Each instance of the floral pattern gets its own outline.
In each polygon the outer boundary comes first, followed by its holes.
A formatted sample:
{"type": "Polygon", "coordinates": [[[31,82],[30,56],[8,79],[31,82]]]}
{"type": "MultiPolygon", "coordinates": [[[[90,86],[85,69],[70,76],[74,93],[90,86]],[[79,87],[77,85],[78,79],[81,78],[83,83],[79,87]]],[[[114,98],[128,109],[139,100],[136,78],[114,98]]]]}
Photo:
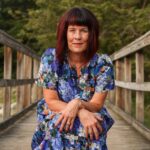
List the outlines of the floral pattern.
{"type": "MultiPolygon", "coordinates": [[[[81,68],[81,76],[78,78],[76,70],[74,67],[70,67],[68,63],[67,55],[66,53],[65,59],[63,64],[61,64],[56,60],[55,49],[49,47],[44,53],[41,58],[41,62],[38,75],[35,83],[39,86],[50,89],[54,89],[57,90],[59,98],[63,101],[68,102],[74,98],[78,98],[84,101],[89,101],[92,97],[95,92],[103,92],[108,91],[114,89],[114,78],[113,65],[111,60],[109,56],[105,54],[101,55],[96,53],[86,66],[81,68]]],[[[59,126],[55,128],[54,124],[59,117],[60,114],[56,114],[53,118],[49,117],[55,113],[49,110],[47,105],[44,99],[41,99],[38,104],[37,109],[37,117],[38,125],[32,139],[32,143],[31,145],[33,150],[107,150],[106,140],[108,129],[113,125],[114,121],[107,111],[105,107],[101,108],[101,109],[97,114],[101,116],[103,119],[102,125],[103,131],[100,136],[99,140],[93,139],[95,140],[86,139],[84,132],[83,126],[80,122],[78,116],[75,120],[74,125],[72,130],[68,132],[64,131],[60,133],[59,131],[59,126]]]]}

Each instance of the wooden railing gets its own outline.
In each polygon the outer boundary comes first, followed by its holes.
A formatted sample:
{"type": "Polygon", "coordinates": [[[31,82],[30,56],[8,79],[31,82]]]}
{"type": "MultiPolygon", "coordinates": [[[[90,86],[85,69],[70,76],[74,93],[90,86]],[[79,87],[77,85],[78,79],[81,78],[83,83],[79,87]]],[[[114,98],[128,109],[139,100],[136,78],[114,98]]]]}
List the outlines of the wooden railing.
{"type": "MultiPolygon", "coordinates": [[[[116,89],[112,92],[110,92],[109,97],[109,99],[112,105],[110,106],[118,113],[127,121],[130,123],[140,132],[147,138],[150,140],[150,130],[143,125],[144,119],[144,92],[150,92],[150,82],[144,82],[144,53],[145,53],[144,49],[148,47],[150,44],[150,31],[144,35],[136,40],[130,44],[124,47],[120,50],[114,53],[111,57],[114,63],[115,73],[116,79],[115,83],[116,85],[116,89]],[[132,109],[133,97],[132,92],[135,91],[135,115],[135,119],[132,114],[131,116],[132,109]],[[133,78],[133,73],[135,78],[136,79],[131,79],[133,78]],[[133,69],[133,63],[135,67],[135,69],[133,69]],[[136,81],[131,81],[134,80],[136,81]]],[[[146,50],[150,53],[150,48],[146,50]]]]}
{"type": "Polygon", "coordinates": [[[34,79],[38,71],[40,58],[36,53],[26,46],[20,43],[12,37],[6,33],[4,31],[0,30],[0,39],[1,49],[4,49],[4,63],[0,63],[3,64],[4,68],[3,73],[3,77],[0,81],[0,85],[3,95],[2,100],[3,98],[3,102],[1,110],[2,114],[1,114],[3,119],[0,121],[2,122],[10,118],[12,113],[12,101],[13,97],[12,90],[15,86],[15,91],[16,99],[13,100],[15,102],[16,106],[15,114],[21,112],[28,107],[34,103],[40,98],[42,97],[41,90],[34,85],[34,79]],[[15,73],[15,78],[14,76],[15,73]],[[13,79],[12,77],[13,74],[13,79]]]}

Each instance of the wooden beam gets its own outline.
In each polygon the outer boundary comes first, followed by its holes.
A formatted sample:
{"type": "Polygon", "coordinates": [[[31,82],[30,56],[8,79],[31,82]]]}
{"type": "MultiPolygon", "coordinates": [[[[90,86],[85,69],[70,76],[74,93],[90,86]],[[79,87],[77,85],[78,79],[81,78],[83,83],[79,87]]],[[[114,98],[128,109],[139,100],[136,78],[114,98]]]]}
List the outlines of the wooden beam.
{"type": "MultiPolygon", "coordinates": [[[[141,122],[144,122],[144,93],[140,91],[136,91],[136,119],[141,122]]],[[[139,83],[143,83],[144,81],[144,58],[143,54],[138,52],[137,54],[136,52],[136,82],[139,83]]]]}
{"type": "Polygon", "coordinates": [[[111,55],[111,59],[114,61],[118,59],[120,59],[131,54],[142,50],[142,48],[146,47],[146,46],[150,45],[150,31],[149,31],[142,36],[134,41],[128,45],[124,47],[118,51],[111,55]]]}
{"type": "Polygon", "coordinates": [[[115,80],[115,84],[118,88],[119,87],[131,90],[140,91],[150,92],[150,82],[145,82],[141,83],[131,82],[119,81],[115,80]]]}
{"type": "MultiPolygon", "coordinates": [[[[125,72],[124,70],[125,75],[125,79],[123,79],[127,82],[131,82],[131,62],[130,57],[125,57],[124,60],[124,68],[125,72]]],[[[125,98],[125,112],[126,112],[130,114],[131,114],[131,91],[127,89],[124,90],[125,94],[124,92],[125,96],[124,95],[125,98]]]]}
{"type": "Polygon", "coordinates": [[[36,102],[32,104],[28,107],[24,109],[19,112],[18,112],[7,119],[5,121],[1,122],[0,123],[0,134],[3,134],[5,130],[6,130],[11,127],[10,126],[12,127],[14,124],[16,122],[23,117],[24,117],[24,115],[28,112],[32,110],[30,109],[33,109],[37,104],[37,102],[36,102]]]}
{"type": "Polygon", "coordinates": [[[17,111],[18,112],[22,111],[23,107],[24,93],[24,86],[20,86],[25,84],[25,83],[23,83],[24,80],[25,81],[23,78],[24,76],[24,69],[23,71],[24,67],[24,57],[23,53],[22,53],[18,51],[17,54],[17,71],[16,69],[17,73],[17,80],[15,82],[14,86],[17,86],[17,111]],[[22,81],[22,84],[17,84],[20,83],[17,81],[22,81]],[[16,85],[20,85],[18,86],[16,85]]]}
{"type": "MultiPolygon", "coordinates": [[[[33,61],[33,78],[36,78],[38,73],[39,67],[39,60],[38,62],[35,58],[33,61]]],[[[32,91],[32,93],[35,93],[33,94],[32,95],[32,102],[34,102],[38,100],[38,89],[37,85],[33,84],[32,91]]]]}
{"type": "Polygon", "coordinates": [[[142,133],[140,134],[144,136],[144,137],[150,141],[150,129],[147,128],[141,123],[132,117],[130,117],[132,116],[128,114],[124,112],[124,111],[110,103],[106,103],[106,105],[120,116],[130,124],[139,132],[142,133]]]}
{"type": "MultiPolygon", "coordinates": [[[[120,87],[116,87],[116,93],[115,98],[116,96],[115,104],[116,106],[121,107],[122,104],[121,99],[122,95],[121,97],[122,92],[120,87]]],[[[115,66],[116,64],[116,78],[117,80],[121,80],[122,73],[122,69],[121,62],[120,60],[117,60],[115,66]]]]}
{"type": "MultiPolygon", "coordinates": [[[[6,46],[4,46],[4,79],[11,79],[12,73],[12,49],[6,46]]],[[[5,87],[4,90],[4,103],[3,116],[3,120],[5,120],[10,117],[11,113],[11,87],[5,87]]]]}
{"type": "Polygon", "coordinates": [[[0,87],[3,87],[16,86],[28,84],[33,84],[34,83],[34,79],[17,79],[19,80],[15,79],[1,79],[0,82],[0,87]]]}
{"type": "MultiPolygon", "coordinates": [[[[24,55],[24,78],[27,79],[31,79],[31,75],[32,63],[32,59],[28,56],[24,55]]],[[[31,101],[31,86],[32,85],[28,84],[24,86],[25,97],[24,101],[23,108],[25,108],[30,105],[31,101]]]]}
{"type": "Polygon", "coordinates": [[[34,58],[38,60],[40,60],[40,56],[39,56],[30,48],[20,43],[15,39],[11,36],[9,35],[5,32],[1,30],[0,31],[0,43],[9,46],[7,47],[11,47],[13,49],[23,53],[24,54],[25,54],[34,58]]]}

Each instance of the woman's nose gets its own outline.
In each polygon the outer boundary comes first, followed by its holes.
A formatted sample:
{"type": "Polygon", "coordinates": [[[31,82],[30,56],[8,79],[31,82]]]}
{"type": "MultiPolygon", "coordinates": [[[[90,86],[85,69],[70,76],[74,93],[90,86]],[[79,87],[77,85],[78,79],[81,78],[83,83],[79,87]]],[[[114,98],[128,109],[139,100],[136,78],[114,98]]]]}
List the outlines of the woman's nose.
{"type": "Polygon", "coordinates": [[[80,38],[81,40],[81,33],[78,31],[76,31],[74,35],[74,38],[79,40],[80,38]]]}

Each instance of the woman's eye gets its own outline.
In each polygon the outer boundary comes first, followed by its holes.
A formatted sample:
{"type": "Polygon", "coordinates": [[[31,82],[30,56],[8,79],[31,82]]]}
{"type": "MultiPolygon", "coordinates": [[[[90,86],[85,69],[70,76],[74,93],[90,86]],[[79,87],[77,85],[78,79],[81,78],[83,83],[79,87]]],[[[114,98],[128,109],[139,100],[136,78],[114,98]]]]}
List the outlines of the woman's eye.
{"type": "Polygon", "coordinates": [[[70,32],[74,32],[76,30],[72,29],[69,29],[70,32]]]}
{"type": "Polygon", "coordinates": [[[84,29],[81,31],[85,32],[88,32],[88,29],[84,29]]]}

